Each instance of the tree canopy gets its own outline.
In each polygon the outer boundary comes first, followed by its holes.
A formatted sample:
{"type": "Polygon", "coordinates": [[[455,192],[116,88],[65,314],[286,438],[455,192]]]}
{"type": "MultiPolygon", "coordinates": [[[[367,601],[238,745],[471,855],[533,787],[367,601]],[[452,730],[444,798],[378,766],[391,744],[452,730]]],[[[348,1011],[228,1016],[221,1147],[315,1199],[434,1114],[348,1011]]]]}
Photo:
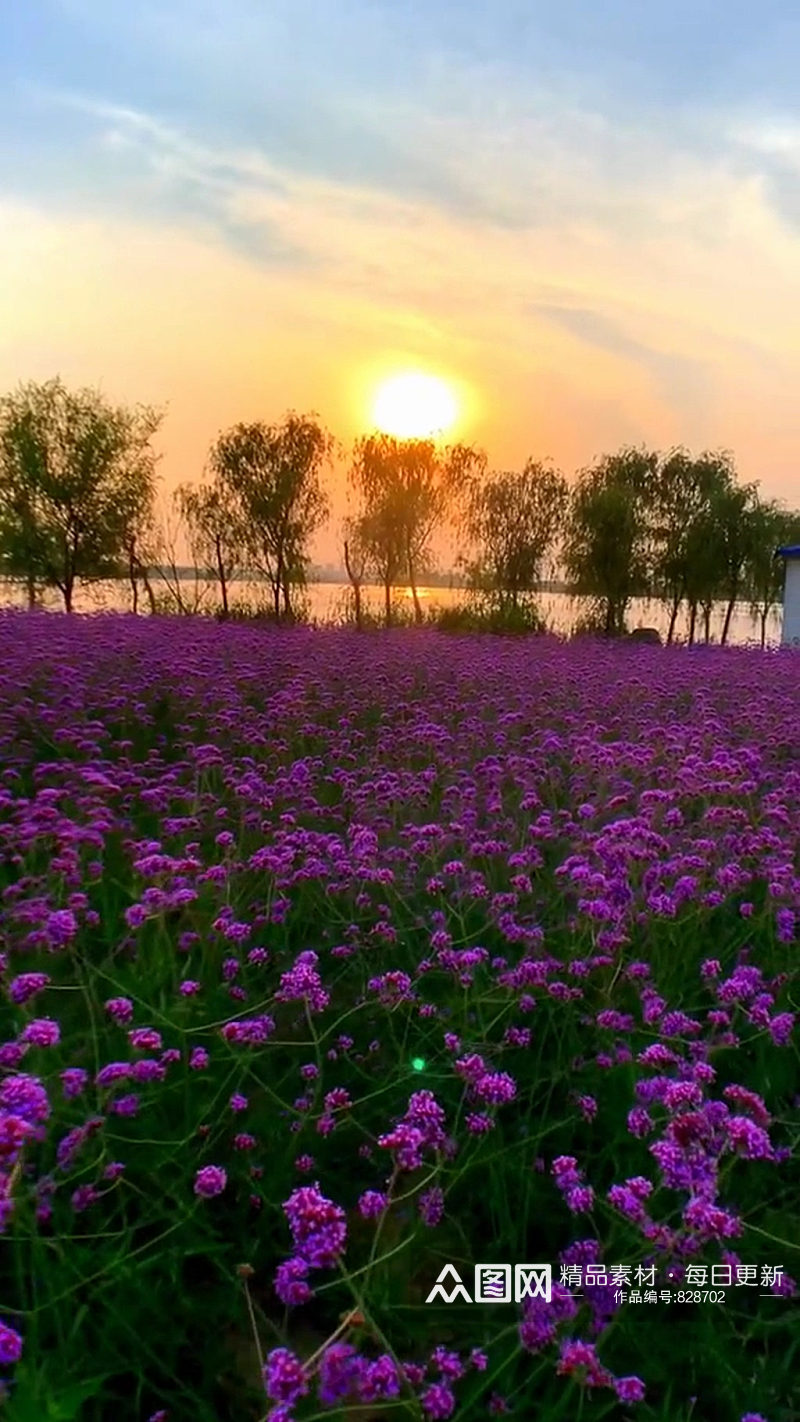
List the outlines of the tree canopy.
{"type": "Polygon", "coordinates": [[[212,448],[209,463],[220,494],[215,517],[222,513],[224,525],[241,547],[251,567],[270,580],[275,617],[293,615],[292,590],[305,584],[308,559],[308,542],[327,516],[329,501],[321,476],[335,448],[335,441],[314,414],[300,415],[289,411],[281,424],[268,425],[262,422],[241,423],[220,435],[212,448]]]}
{"type": "Polygon", "coordinates": [[[42,384],[31,382],[0,400],[0,566],[7,577],[25,580],[32,601],[39,586],[59,589],[67,611],[72,610],[75,584],[119,575],[124,569],[132,533],[145,519],[154,497],[156,456],[150,443],[164,415],[147,405],[128,408],[111,404],[97,389],[68,390],[58,377],[42,384]]]}

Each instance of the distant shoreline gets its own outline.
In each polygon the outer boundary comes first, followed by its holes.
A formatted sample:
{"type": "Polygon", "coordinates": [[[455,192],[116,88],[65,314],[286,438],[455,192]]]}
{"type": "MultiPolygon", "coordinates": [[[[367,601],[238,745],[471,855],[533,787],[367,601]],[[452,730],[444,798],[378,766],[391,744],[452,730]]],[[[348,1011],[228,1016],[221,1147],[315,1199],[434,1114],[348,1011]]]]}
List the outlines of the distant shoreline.
{"type": "MultiPolygon", "coordinates": [[[[210,570],[196,569],[191,567],[165,568],[155,566],[147,569],[148,577],[162,577],[166,575],[181,581],[196,580],[215,581],[216,575],[210,570]]],[[[467,583],[459,574],[444,572],[430,572],[420,576],[417,586],[429,588],[451,588],[455,590],[467,590],[467,583]]],[[[349,580],[345,569],[313,568],[307,575],[307,583],[312,584],[337,585],[349,586],[349,580]]],[[[543,580],[531,587],[530,592],[559,593],[568,594],[571,590],[568,584],[553,580],[543,580]]],[[[255,572],[241,572],[230,577],[227,583],[268,583],[268,579],[262,574],[255,572]]],[[[121,574],[116,578],[110,578],[105,581],[129,582],[128,574],[121,574]]],[[[404,587],[408,584],[397,582],[396,587],[404,587]]]]}

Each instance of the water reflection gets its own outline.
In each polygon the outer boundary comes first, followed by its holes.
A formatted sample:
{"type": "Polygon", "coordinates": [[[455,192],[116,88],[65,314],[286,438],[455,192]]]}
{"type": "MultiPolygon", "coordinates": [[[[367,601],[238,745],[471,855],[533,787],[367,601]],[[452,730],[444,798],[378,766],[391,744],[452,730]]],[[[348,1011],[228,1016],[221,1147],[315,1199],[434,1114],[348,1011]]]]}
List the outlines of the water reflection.
{"type": "MultiPolygon", "coordinates": [[[[328,624],[345,620],[351,612],[353,594],[346,583],[314,582],[306,588],[304,598],[309,617],[314,621],[328,624]]],[[[74,601],[75,612],[132,611],[131,587],[123,581],[101,583],[77,589],[74,601]]],[[[544,592],[538,599],[539,608],[550,630],[566,636],[572,631],[585,608],[582,601],[560,592],[544,592]]],[[[630,630],[642,626],[655,627],[666,637],[670,611],[659,603],[635,598],[628,611],[627,625],[630,630]]],[[[188,579],[181,586],[186,605],[204,612],[213,612],[220,604],[218,585],[212,581],[188,579]]],[[[738,604],[734,610],[729,637],[730,642],[740,645],[760,641],[760,622],[745,604],[738,604]]],[[[269,603],[269,586],[263,582],[235,581],[230,588],[231,606],[242,605],[255,609],[269,603]]],[[[419,596],[427,609],[454,607],[464,600],[464,589],[445,587],[418,588],[419,596]]],[[[26,606],[26,596],[24,588],[0,581],[0,606],[26,606]]],[[[366,585],[361,589],[364,608],[377,615],[382,615],[384,594],[382,587],[366,585]]],[[[776,610],[769,615],[766,628],[767,645],[775,646],[780,640],[781,613],[776,610]]],[[[715,605],[711,621],[711,639],[718,643],[724,619],[725,603],[715,605]]],[[[41,607],[56,611],[64,607],[59,594],[50,592],[41,597],[41,607]]],[[[394,604],[408,612],[411,596],[409,589],[397,589],[394,604]]],[[[676,640],[686,641],[688,633],[688,613],[683,613],[676,625],[676,640]]],[[[152,587],[159,600],[165,595],[164,585],[156,578],[152,587]]],[[[146,614],[147,600],[140,589],[139,610],[146,614]]]]}

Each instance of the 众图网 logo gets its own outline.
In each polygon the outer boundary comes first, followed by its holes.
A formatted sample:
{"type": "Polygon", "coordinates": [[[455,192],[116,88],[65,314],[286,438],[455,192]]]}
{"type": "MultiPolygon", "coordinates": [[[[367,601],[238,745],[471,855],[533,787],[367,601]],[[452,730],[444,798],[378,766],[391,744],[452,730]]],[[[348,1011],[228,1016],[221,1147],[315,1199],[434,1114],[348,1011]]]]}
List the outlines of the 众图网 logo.
{"type": "Polygon", "coordinates": [[[452,1264],[447,1264],[441,1271],[425,1302],[462,1303],[517,1303],[537,1298],[550,1303],[552,1291],[552,1268],[550,1264],[478,1264],[474,1266],[473,1292],[471,1296],[458,1271],[452,1264]]]}

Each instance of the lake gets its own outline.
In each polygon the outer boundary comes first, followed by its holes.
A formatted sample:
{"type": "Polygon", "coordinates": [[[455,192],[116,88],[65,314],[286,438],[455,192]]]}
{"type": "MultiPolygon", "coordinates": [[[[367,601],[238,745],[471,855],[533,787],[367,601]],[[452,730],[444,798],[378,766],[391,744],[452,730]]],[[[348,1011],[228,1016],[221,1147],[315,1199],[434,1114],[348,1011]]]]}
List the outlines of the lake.
{"type": "MultiPolygon", "coordinates": [[[[331,623],[343,619],[352,595],[347,583],[312,582],[305,591],[310,618],[321,623],[331,623]]],[[[128,583],[111,581],[80,588],[75,593],[75,612],[131,611],[131,591],[128,583]]],[[[539,597],[539,606],[550,630],[565,636],[572,631],[582,612],[582,601],[560,592],[544,592],[539,597]]],[[[668,608],[656,602],[636,598],[629,607],[627,627],[654,626],[665,636],[669,620],[668,608]]],[[[746,604],[738,604],[734,610],[729,641],[741,645],[759,641],[760,626],[746,604]]],[[[242,581],[231,584],[230,604],[244,604],[254,608],[268,603],[269,589],[267,583],[242,581]]],[[[456,606],[465,596],[464,589],[445,587],[420,587],[419,596],[424,605],[431,608],[456,606]]],[[[217,584],[202,579],[197,586],[199,611],[212,610],[219,602],[217,584]]],[[[0,581],[0,606],[26,606],[24,588],[0,581]]],[[[364,605],[379,614],[383,606],[383,588],[365,585],[362,590],[364,605]]],[[[774,646],[780,641],[781,613],[777,609],[770,614],[767,625],[767,643],[774,646]]],[[[718,603],[712,618],[712,640],[719,641],[726,605],[718,603]]],[[[60,610],[63,605],[59,594],[48,593],[42,599],[42,606],[48,610],[60,610]]],[[[188,578],[181,583],[182,594],[188,604],[193,605],[196,584],[188,578]]],[[[676,626],[677,639],[686,640],[689,617],[683,611],[676,626]]],[[[410,589],[397,589],[395,605],[411,607],[410,589]]],[[[155,578],[152,585],[157,594],[165,586],[155,578]]],[[[146,612],[146,597],[140,593],[140,611],[146,612]]]]}

